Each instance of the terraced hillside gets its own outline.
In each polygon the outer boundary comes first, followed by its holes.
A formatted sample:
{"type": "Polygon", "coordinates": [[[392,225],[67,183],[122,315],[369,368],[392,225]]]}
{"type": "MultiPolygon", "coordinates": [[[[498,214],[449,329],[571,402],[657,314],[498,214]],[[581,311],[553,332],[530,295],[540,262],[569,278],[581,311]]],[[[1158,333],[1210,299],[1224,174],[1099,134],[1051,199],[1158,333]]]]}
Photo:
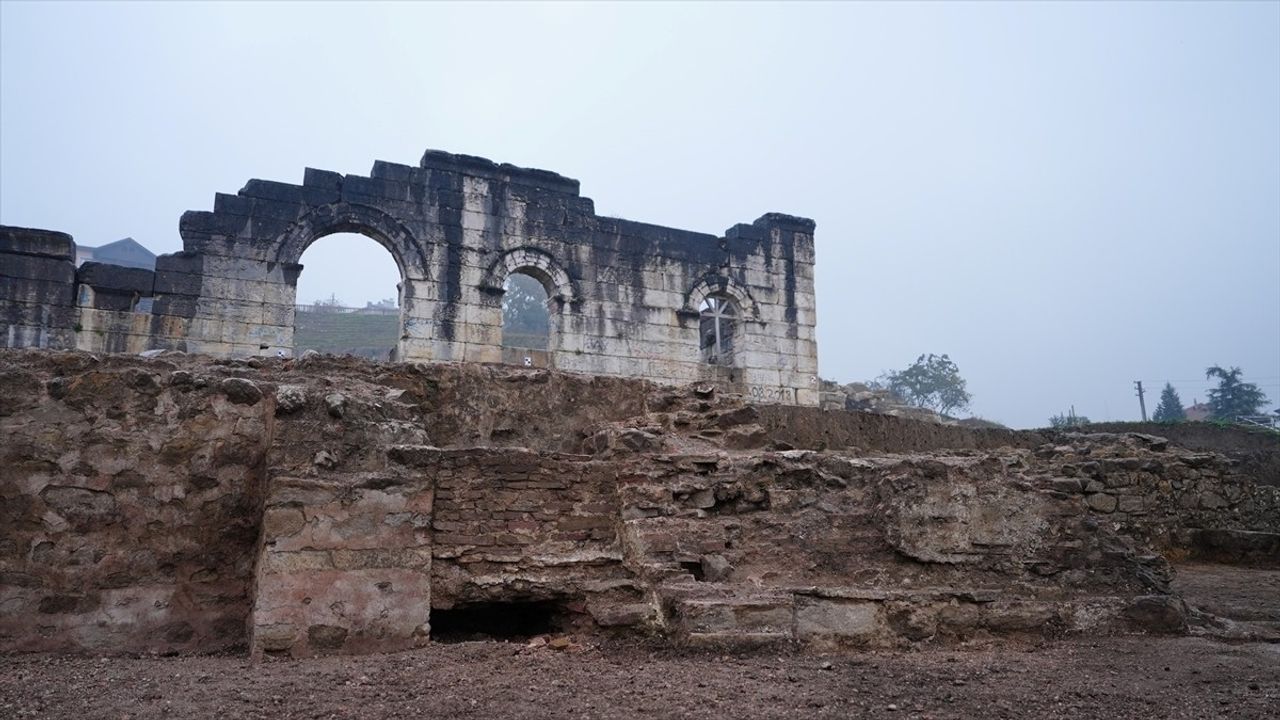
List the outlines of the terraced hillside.
{"type": "Polygon", "coordinates": [[[376,360],[386,360],[399,335],[399,316],[395,314],[386,315],[305,311],[299,310],[295,316],[295,355],[299,355],[307,350],[329,353],[353,355],[376,360]]]}

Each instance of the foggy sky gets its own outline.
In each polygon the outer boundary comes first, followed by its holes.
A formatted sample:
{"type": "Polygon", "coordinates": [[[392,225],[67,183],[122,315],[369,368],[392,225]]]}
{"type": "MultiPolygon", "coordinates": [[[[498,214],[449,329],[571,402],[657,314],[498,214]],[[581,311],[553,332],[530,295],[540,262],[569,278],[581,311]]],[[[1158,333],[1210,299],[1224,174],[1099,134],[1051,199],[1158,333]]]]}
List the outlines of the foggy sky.
{"type": "MultiPolygon", "coordinates": [[[[974,413],[1015,426],[1039,426],[1070,407],[1096,420],[1138,418],[1132,380],[1145,381],[1150,411],[1165,380],[1173,381],[1186,404],[1206,396],[1205,366],[1237,365],[1275,401],[1280,400],[1280,3],[983,4],[564,4],[140,4],[0,3],[0,223],[63,230],[92,246],[130,235],[158,253],[180,250],[177,220],[185,209],[211,210],[214,192],[236,192],[251,177],[300,183],[304,166],[367,175],[375,158],[414,165],[428,146],[578,177],[599,213],[716,234],[771,210],[815,218],[820,375],[843,381],[872,378],[928,352],[949,353],[969,382],[974,413]]],[[[330,294],[360,305],[394,294],[395,266],[375,243],[360,238],[348,256],[318,244],[306,253],[300,301],[330,294]]]]}

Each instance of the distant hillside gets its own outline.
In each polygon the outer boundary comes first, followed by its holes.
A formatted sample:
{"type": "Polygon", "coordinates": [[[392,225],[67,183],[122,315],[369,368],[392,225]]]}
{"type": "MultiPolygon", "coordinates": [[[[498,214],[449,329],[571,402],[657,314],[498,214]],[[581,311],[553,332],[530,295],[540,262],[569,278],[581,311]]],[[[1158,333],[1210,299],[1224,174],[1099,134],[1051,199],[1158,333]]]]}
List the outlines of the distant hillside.
{"type": "Polygon", "coordinates": [[[307,350],[315,350],[322,353],[347,354],[385,361],[399,338],[399,316],[395,314],[364,314],[304,311],[300,310],[295,313],[294,355],[299,355],[307,350]]]}

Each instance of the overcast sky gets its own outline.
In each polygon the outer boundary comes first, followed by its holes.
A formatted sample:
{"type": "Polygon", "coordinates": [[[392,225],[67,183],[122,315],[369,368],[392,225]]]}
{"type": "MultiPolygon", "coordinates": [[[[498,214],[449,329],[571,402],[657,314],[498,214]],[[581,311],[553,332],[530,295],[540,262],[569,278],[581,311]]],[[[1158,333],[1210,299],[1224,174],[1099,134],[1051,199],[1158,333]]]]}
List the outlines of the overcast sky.
{"type": "MultiPolygon", "coordinates": [[[[1037,426],[1070,407],[1094,419],[1137,419],[1134,379],[1150,387],[1149,410],[1165,380],[1173,381],[1187,404],[1206,395],[1205,366],[1235,365],[1280,401],[1280,3],[765,4],[369,4],[313,3],[144,4],[0,2],[0,223],[65,230],[86,246],[131,236],[159,253],[179,250],[178,217],[187,209],[211,210],[214,192],[236,192],[250,177],[300,182],[304,166],[366,175],[375,159],[414,164],[428,146],[578,177],[601,213],[716,234],[772,210],[815,218],[821,375],[843,381],[872,378],[928,352],[951,354],[970,384],[974,413],[1016,426],[1037,426]]],[[[341,242],[318,243],[306,255],[300,300],[330,294],[358,304],[394,295],[395,265],[373,241],[358,239],[344,258],[341,242]]]]}

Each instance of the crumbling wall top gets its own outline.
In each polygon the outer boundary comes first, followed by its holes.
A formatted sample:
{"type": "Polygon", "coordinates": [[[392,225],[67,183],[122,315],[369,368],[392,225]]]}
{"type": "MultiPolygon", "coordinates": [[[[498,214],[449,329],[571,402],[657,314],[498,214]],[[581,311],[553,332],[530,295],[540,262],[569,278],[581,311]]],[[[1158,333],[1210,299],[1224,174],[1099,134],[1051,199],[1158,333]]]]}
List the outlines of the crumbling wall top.
{"type": "Polygon", "coordinates": [[[455,154],[439,150],[427,149],[420,162],[420,168],[457,172],[477,177],[530,186],[577,196],[580,191],[580,181],[546,170],[520,167],[506,163],[500,164],[486,158],[471,155],[455,154]]]}

